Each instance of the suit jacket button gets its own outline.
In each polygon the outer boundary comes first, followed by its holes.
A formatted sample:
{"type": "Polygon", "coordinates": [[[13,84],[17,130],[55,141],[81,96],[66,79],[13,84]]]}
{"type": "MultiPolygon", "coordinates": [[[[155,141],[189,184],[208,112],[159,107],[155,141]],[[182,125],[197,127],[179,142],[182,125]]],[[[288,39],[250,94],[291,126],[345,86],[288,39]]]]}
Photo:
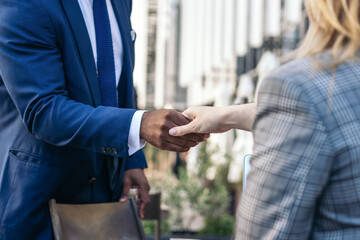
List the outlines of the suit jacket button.
{"type": "Polygon", "coordinates": [[[97,178],[93,177],[87,182],[90,184],[94,183],[96,180],[96,179],[97,178]]]}
{"type": "Polygon", "coordinates": [[[118,152],[117,148],[112,148],[112,153],[116,155],[118,154],[118,152]]]}
{"type": "Polygon", "coordinates": [[[106,151],[105,147],[100,147],[100,149],[104,154],[106,151]]]}
{"type": "Polygon", "coordinates": [[[112,153],[112,149],[110,147],[106,147],[105,151],[107,152],[105,153],[111,154],[112,153]]]}

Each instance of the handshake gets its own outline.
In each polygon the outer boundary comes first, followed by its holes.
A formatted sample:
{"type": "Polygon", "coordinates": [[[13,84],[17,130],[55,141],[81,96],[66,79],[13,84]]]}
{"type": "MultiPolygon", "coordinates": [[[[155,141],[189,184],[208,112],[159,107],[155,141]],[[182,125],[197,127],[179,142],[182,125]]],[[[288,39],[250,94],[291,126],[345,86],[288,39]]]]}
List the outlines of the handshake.
{"type": "Polygon", "coordinates": [[[256,103],[251,103],[249,104],[237,105],[222,107],[207,107],[205,106],[191,107],[182,113],[177,112],[173,110],[161,110],[144,113],[140,130],[140,137],[155,146],[163,150],[167,150],[179,152],[184,152],[195,146],[199,143],[204,141],[208,138],[210,133],[220,133],[225,132],[231,129],[236,129],[250,131],[254,122],[256,111],[256,103]]]}
{"type": "Polygon", "coordinates": [[[174,110],[156,110],[158,111],[145,112],[142,119],[140,130],[140,137],[145,140],[152,145],[162,150],[166,150],[178,152],[187,152],[190,148],[195,146],[204,141],[209,137],[209,134],[199,133],[190,133],[180,136],[173,136],[177,134],[170,135],[170,132],[175,130],[173,129],[180,126],[188,125],[191,121],[191,120],[183,114],[178,112],[174,110]]]}

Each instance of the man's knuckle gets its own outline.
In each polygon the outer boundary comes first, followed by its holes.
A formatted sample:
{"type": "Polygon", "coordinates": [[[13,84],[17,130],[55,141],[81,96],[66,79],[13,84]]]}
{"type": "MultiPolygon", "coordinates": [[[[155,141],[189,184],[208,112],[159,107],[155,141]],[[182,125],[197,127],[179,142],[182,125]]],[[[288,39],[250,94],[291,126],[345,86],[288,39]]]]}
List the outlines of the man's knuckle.
{"type": "Polygon", "coordinates": [[[174,113],[170,110],[166,110],[166,112],[164,114],[164,118],[167,119],[171,119],[171,117],[173,114],[174,113]]]}
{"type": "Polygon", "coordinates": [[[181,143],[180,141],[178,145],[182,147],[179,148],[189,147],[189,142],[187,141],[182,141],[181,143]]]}
{"type": "Polygon", "coordinates": [[[159,135],[159,139],[160,139],[162,144],[165,144],[167,137],[167,135],[165,131],[162,131],[159,135]]]}
{"type": "Polygon", "coordinates": [[[196,135],[194,137],[195,142],[200,142],[204,139],[203,138],[196,135]]]}
{"type": "Polygon", "coordinates": [[[128,178],[124,178],[123,181],[123,183],[127,185],[131,183],[131,180],[128,178]]]}
{"type": "Polygon", "coordinates": [[[127,178],[123,178],[125,179],[123,180],[125,183],[129,183],[130,182],[130,178],[129,177],[125,177],[127,178]]]}
{"type": "Polygon", "coordinates": [[[188,134],[187,137],[187,139],[191,141],[195,141],[196,137],[195,134],[188,134]]]}
{"type": "Polygon", "coordinates": [[[159,145],[159,146],[161,150],[165,150],[167,144],[163,141],[161,141],[159,145]]]}
{"type": "Polygon", "coordinates": [[[170,145],[167,150],[175,152],[178,152],[178,148],[174,146],[170,145]]]}
{"type": "Polygon", "coordinates": [[[168,130],[168,126],[167,128],[166,123],[163,123],[160,127],[161,133],[160,133],[163,138],[166,134],[164,133],[168,130]]]}
{"type": "Polygon", "coordinates": [[[181,147],[180,147],[175,151],[180,152],[185,152],[185,149],[187,148],[181,147]]]}

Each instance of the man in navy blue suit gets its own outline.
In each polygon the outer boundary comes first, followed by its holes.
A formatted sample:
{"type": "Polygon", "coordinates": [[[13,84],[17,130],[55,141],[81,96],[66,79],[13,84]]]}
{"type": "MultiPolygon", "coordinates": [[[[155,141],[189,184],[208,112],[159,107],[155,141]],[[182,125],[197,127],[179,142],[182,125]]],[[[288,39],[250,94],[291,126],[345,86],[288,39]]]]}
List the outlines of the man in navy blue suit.
{"type": "Polygon", "coordinates": [[[146,141],[162,149],[181,152],[186,150],[203,140],[203,136],[194,134],[179,138],[168,135],[169,128],[189,122],[180,114],[171,110],[144,112],[133,109],[134,105],[133,72],[135,35],[130,25],[131,0],[0,0],[0,215],[0,239],[53,239],[51,223],[48,209],[48,200],[54,198],[61,203],[93,203],[126,200],[130,187],[138,187],[140,197],[140,216],[144,215],[144,209],[149,202],[149,186],[143,171],[147,166],[145,158],[141,149],[146,141]]]}

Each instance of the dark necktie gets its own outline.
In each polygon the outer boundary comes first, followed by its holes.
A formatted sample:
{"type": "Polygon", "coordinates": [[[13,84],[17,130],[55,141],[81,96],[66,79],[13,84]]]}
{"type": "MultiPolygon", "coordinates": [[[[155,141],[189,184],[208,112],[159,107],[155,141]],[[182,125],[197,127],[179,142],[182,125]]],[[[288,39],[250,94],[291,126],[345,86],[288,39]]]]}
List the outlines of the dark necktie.
{"type": "MultiPolygon", "coordinates": [[[[97,56],[97,75],[100,87],[102,103],[102,105],[107,106],[118,107],[116,83],[116,79],[114,55],[110,21],[107,9],[106,0],[93,0],[93,12],[96,36],[97,56]]],[[[117,157],[105,156],[105,161],[108,173],[109,183],[109,187],[113,192],[118,184],[120,166],[119,160],[117,157]]]]}
{"type": "Polygon", "coordinates": [[[116,86],[116,79],[114,57],[113,44],[112,39],[110,22],[106,4],[106,0],[93,0],[93,9],[95,29],[96,35],[97,57],[97,75],[99,83],[101,93],[102,105],[107,106],[117,107],[118,105],[117,101],[116,86]]]}

